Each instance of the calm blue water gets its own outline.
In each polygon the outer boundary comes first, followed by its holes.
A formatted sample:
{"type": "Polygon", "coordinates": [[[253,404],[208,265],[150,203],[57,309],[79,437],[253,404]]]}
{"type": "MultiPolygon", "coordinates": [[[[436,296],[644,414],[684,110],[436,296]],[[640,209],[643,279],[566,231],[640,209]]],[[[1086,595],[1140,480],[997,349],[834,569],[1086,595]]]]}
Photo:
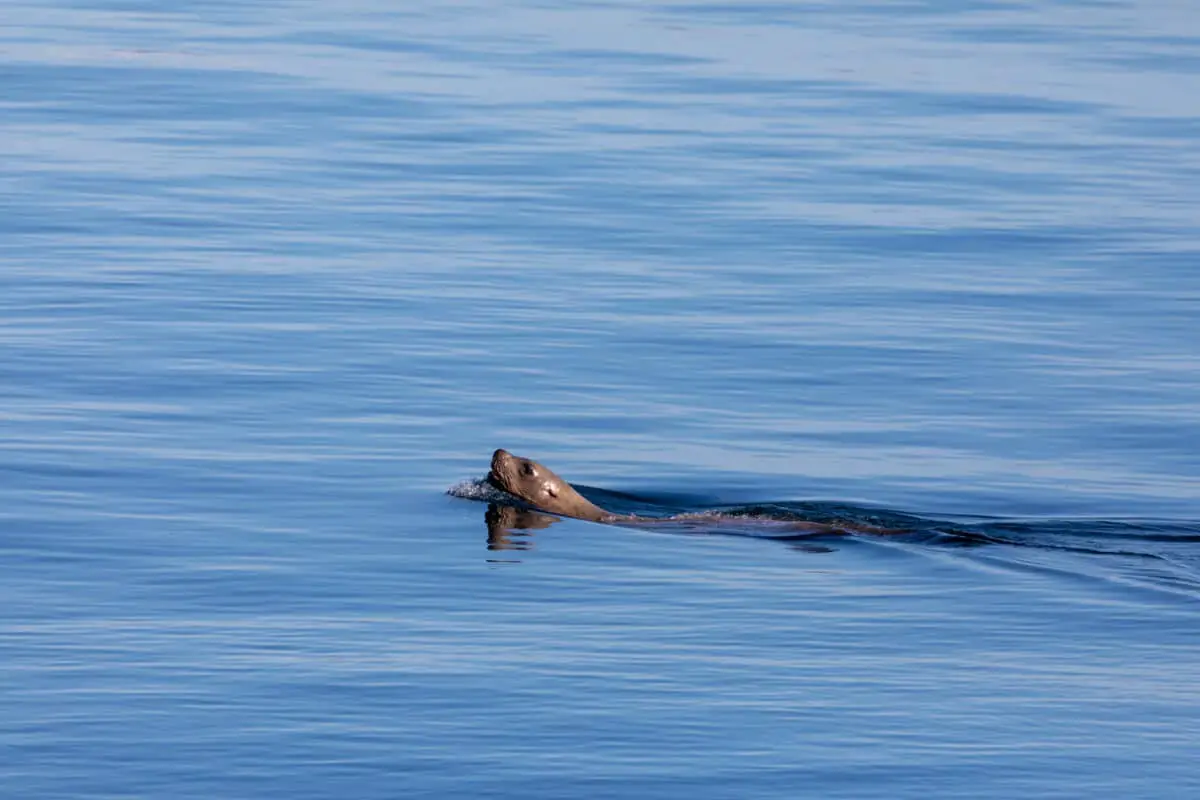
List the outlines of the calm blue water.
{"type": "Polygon", "coordinates": [[[601,3],[15,2],[0,22],[0,796],[18,798],[955,798],[1196,797],[1200,787],[1200,16],[1184,3],[601,3]],[[628,529],[569,520],[490,536],[478,481],[496,446],[539,459],[616,507],[764,507],[796,514],[916,515],[922,534],[776,541],[753,526],[628,529]],[[936,532],[970,528],[978,541],[936,532]]]}

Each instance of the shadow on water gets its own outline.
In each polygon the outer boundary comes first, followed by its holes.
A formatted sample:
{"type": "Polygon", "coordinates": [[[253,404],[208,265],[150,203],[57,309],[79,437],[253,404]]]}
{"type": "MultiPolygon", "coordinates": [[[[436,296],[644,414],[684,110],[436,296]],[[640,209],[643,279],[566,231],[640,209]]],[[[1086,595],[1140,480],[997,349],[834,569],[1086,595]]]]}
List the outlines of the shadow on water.
{"type": "MultiPolygon", "coordinates": [[[[1200,524],[1168,520],[1024,519],[981,517],[947,519],[835,502],[787,501],[726,506],[708,505],[683,495],[646,497],[606,491],[586,486],[576,486],[587,498],[617,514],[633,517],[611,523],[621,527],[674,535],[747,537],[782,543],[796,551],[809,554],[832,553],[848,538],[877,537],[941,549],[999,548],[1005,552],[1045,553],[1104,560],[1121,574],[1200,597],[1200,524]]],[[[530,551],[535,545],[534,533],[560,522],[562,518],[533,508],[482,481],[463,483],[449,490],[450,495],[489,503],[485,515],[488,551],[492,553],[530,551]]]]}

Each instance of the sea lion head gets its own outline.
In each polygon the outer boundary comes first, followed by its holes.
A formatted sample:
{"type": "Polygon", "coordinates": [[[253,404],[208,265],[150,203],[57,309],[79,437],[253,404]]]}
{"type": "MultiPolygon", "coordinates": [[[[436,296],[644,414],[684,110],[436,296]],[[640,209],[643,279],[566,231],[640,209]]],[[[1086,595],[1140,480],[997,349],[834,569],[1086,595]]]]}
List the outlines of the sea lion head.
{"type": "Polygon", "coordinates": [[[516,456],[503,449],[497,449],[493,454],[488,480],[492,485],[520,499],[540,508],[552,507],[562,493],[562,487],[567,484],[551,470],[532,460],[516,456]]]}
{"type": "Polygon", "coordinates": [[[607,513],[584,498],[568,483],[548,468],[533,460],[516,456],[503,449],[497,449],[493,455],[487,480],[491,485],[520,499],[541,510],[566,516],[597,520],[603,518],[607,513]]]}

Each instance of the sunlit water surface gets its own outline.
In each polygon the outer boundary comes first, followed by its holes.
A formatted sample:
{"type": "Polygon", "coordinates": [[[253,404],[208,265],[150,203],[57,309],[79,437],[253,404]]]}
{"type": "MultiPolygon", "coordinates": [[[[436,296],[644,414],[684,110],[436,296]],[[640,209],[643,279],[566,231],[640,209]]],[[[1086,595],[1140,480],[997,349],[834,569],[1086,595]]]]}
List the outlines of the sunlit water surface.
{"type": "Polygon", "coordinates": [[[1200,15],[1181,3],[604,3],[17,2],[6,4],[0,34],[0,794],[6,797],[355,798],[1168,798],[1200,795],[1200,15]],[[496,446],[540,459],[617,510],[717,513],[712,524],[618,527],[569,520],[498,528],[479,479],[496,446]],[[785,537],[737,517],[908,519],[917,532],[892,537],[785,537]]]}

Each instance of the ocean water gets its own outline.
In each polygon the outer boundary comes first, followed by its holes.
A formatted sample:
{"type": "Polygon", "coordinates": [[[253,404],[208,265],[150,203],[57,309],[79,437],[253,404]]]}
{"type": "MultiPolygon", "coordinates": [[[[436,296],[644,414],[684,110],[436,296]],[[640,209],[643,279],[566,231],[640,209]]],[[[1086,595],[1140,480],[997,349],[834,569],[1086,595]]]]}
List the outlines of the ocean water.
{"type": "Polygon", "coordinates": [[[1200,15],[1171,2],[654,3],[188,2],[13,2],[0,17],[0,790],[2,798],[953,798],[1198,797],[1200,781],[1200,15]],[[628,527],[515,515],[480,481],[497,446],[540,460],[614,510],[690,514],[689,523],[628,527]],[[912,534],[796,537],[760,522],[836,517],[903,522],[912,534]]]}

